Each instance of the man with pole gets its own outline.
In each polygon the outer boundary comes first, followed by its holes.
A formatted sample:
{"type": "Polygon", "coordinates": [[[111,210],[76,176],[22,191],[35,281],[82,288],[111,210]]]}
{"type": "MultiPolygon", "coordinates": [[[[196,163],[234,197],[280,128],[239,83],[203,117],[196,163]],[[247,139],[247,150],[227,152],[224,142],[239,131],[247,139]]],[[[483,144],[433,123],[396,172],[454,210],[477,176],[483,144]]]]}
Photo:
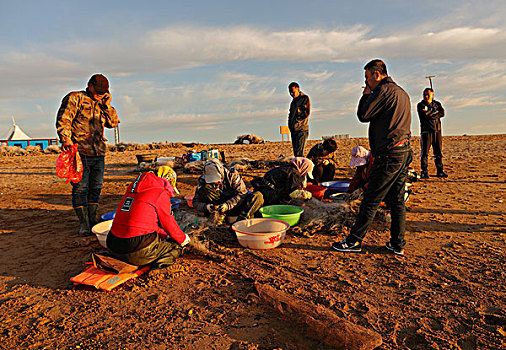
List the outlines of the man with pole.
{"type": "Polygon", "coordinates": [[[444,116],[446,112],[439,101],[434,100],[434,91],[432,87],[432,78],[435,76],[428,76],[431,87],[423,90],[423,99],[417,104],[417,110],[420,122],[421,142],[421,179],[429,179],[428,168],[428,155],[431,147],[433,148],[434,160],[437,171],[436,176],[438,177],[445,178],[449,176],[443,171],[442,152],[442,135],[441,120],[444,116]]]}

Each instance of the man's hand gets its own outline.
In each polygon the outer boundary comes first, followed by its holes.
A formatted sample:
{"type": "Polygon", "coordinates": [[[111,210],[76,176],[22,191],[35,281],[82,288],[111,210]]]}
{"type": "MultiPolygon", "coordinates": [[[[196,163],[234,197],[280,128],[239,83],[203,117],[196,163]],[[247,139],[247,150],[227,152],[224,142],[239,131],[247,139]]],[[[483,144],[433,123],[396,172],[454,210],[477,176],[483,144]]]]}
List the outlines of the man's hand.
{"type": "Polygon", "coordinates": [[[206,210],[210,213],[214,212],[216,209],[214,205],[212,204],[207,204],[205,208],[206,208],[206,210]]]}
{"type": "Polygon", "coordinates": [[[327,165],[330,163],[329,160],[325,159],[322,161],[322,164],[326,166],[327,165]]]}
{"type": "Polygon", "coordinates": [[[101,103],[109,107],[110,107],[111,98],[111,94],[109,93],[105,93],[101,100],[101,103]]]}
{"type": "Polygon", "coordinates": [[[74,143],[70,140],[65,141],[62,145],[62,149],[65,151],[69,151],[71,148],[73,144],[74,143]]]}

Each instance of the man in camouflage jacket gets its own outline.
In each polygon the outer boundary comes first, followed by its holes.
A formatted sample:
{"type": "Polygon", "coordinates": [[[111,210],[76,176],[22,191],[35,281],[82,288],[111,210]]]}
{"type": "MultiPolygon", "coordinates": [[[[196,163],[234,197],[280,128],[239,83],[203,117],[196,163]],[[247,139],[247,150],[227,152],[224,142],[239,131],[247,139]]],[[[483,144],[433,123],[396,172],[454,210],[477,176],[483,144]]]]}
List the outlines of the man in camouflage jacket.
{"type": "Polygon", "coordinates": [[[104,136],[104,128],[115,128],[119,122],[115,108],[110,105],[111,97],[109,90],[109,83],[106,77],[100,74],[95,74],[90,78],[86,91],[72,91],[64,97],[57,114],[56,128],[63,150],[68,150],[76,143],[83,163],[83,175],[81,181],[77,183],[72,183],[72,204],[80,221],[79,234],[89,234],[92,226],[97,223],[96,217],[100,194],[102,189],[105,164],[106,140],[104,136]]]}

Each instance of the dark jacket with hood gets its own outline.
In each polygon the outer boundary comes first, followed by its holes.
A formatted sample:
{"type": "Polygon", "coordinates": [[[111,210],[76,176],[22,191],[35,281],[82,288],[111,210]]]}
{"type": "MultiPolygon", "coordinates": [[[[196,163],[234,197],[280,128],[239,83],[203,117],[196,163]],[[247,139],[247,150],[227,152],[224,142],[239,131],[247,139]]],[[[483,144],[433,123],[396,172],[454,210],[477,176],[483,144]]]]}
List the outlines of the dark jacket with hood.
{"type": "Polygon", "coordinates": [[[441,131],[441,123],[440,118],[443,118],[445,114],[445,111],[440,102],[433,100],[431,104],[423,100],[417,104],[417,110],[420,122],[420,132],[434,132],[441,131]]]}
{"type": "Polygon", "coordinates": [[[410,138],[411,110],[409,95],[388,76],[380,81],[379,85],[369,94],[364,94],[360,100],[357,112],[358,119],[362,122],[369,122],[369,140],[372,156],[376,157],[389,151],[399,142],[410,138]]]}
{"type": "Polygon", "coordinates": [[[290,105],[288,121],[288,125],[291,132],[296,131],[309,131],[308,120],[310,113],[310,100],[308,96],[302,92],[300,92],[299,97],[293,98],[290,105]]]}
{"type": "Polygon", "coordinates": [[[168,180],[158,177],[152,173],[147,172],[139,175],[135,181],[129,186],[125,194],[121,200],[117,209],[110,232],[107,238],[107,247],[113,252],[122,254],[137,251],[147,246],[155,240],[158,235],[162,239],[170,237],[180,244],[184,242],[187,236],[180,228],[171,212],[171,205],[170,198],[174,196],[174,191],[168,180]]]}

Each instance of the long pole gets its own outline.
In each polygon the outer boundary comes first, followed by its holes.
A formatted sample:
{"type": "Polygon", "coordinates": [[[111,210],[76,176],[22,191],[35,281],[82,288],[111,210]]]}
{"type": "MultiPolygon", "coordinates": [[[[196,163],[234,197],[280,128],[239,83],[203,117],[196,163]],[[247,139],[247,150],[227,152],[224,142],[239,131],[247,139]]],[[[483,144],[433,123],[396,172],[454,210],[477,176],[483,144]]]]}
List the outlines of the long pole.
{"type": "Polygon", "coordinates": [[[119,125],[114,128],[115,139],[115,143],[116,145],[119,144],[120,140],[119,131],[119,125]]]}
{"type": "Polygon", "coordinates": [[[430,88],[433,89],[432,78],[437,77],[434,75],[430,75],[425,77],[428,79],[429,79],[430,84],[430,88]]]}

